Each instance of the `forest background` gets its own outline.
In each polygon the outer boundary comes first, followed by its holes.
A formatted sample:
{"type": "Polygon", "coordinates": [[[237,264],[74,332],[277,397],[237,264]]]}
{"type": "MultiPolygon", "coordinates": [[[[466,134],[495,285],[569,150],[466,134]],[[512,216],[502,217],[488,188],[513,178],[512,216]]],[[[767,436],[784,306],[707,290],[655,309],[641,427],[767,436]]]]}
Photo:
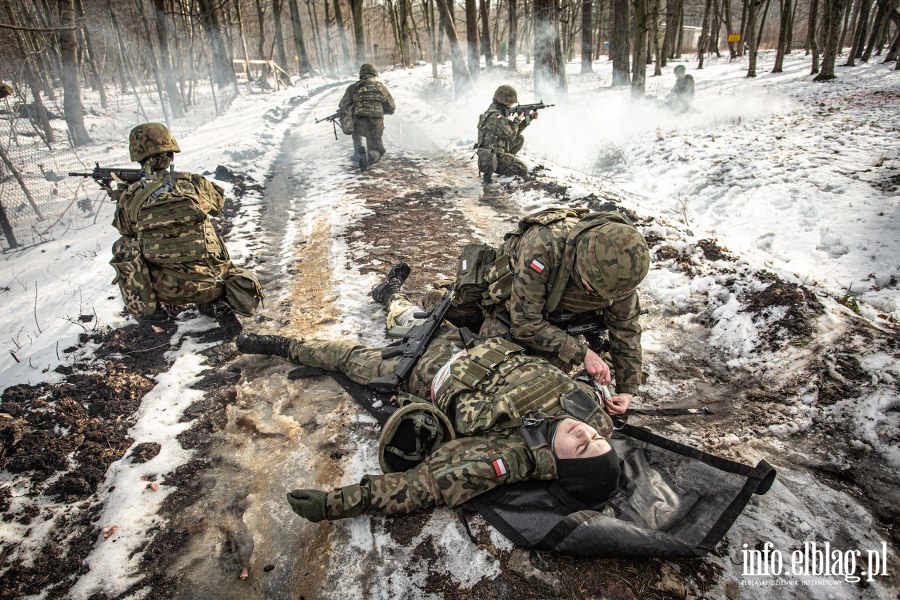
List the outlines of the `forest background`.
{"type": "Polygon", "coordinates": [[[99,95],[101,108],[108,110],[118,96],[134,95],[142,121],[150,120],[144,105],[159,105],[162,122],[183,117],[187,111],[207,110],[200,98],[208,92],[217,115],[243,90],[263,90],[290,84],[292,77],[341,77],[354,73],[360,64],[370,61],[384,70],[427,60],[438,80],[438,65],[451,60],[455,95],[462,96],[483,70],[504,69],[514,73],[522,62],[533,63],[534,90],[539,98],[563,99],[567,92],[565,64],[580,57],[582,74],[592,72],[592,62],[605,55],[613,64],[612,86],[630,86],[635,95],[643,95],[648,74],[659,76],[667,61],[695,55],[700,70],[706,56],[727,54],[732,60],[747,55],[747,77],[756,77],[758,49],[776,48],[773,72],[780,72],[787,52],[805,52],[816,81],[833,80],[839,49],[849,45],[846,64],[872,60],[895,61],[900,50],[900,15],[896,0],[463,0],[52,0],[9,0],[0,11],[0,75],[9,87],[0,130],[0,220],[5,249],[45,239],[69,207],[57,184],[75,159],[64,150],[93,142],[84,120],[83,88],[99,95]],[[65,129],[53,123],[57,116],[64,117],[65,129]]]}

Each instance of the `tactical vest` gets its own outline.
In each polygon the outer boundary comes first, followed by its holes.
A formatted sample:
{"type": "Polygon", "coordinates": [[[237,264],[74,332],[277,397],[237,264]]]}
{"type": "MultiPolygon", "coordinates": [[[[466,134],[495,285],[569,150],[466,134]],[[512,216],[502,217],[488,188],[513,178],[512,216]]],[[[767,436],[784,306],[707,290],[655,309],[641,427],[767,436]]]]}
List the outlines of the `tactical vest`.
{"type": "Polygon", "coordinates": [[[382,90],[381,85],[375,78],[368,78],[359,83],[354,93],[354,114],[357,116],[380,118],[384,116],[384,104],[387,100],[382,90]]]}
{"type": "MultiPolygon", "coordinates": [[[[541,358],[526,355],[522,346],[502,338],[488,338],[468,349],[468,358],[454,361],[450,369],[450,377],[436,390],[435,404],[443,413],[455,416],[454,426],[457,434],[464,436],[476,435],[483,432],[522,426],[529,418],[538,420],[563,415],[566,398],[586,394],[586,389],[541,358]],[[506,390],[498,395],[500,389],[506,390]]],[[[598,400],[593,399],[594,410],[589,409],[579,414],[565,413],[583,420],[594,426],[606,437],[611,433],[612,423],[608,416],[600,409],[598,400]]]]}
{"type": "Polygon", "coordinates": [[[211,257],[221,260],[229,259],[225,247],[201,205],[199,188],[192,180],[192,175],[185,173],[175,173],[152,181],[139,183],[127,192],[136,192],[134,198],[127,202],[128,217],[132,222],[145,259],[151,264],[166,265],[202,261],[211,257]]]}
{"type": "Polygon", "coordinates": [[[509,151],[508,143],[500,138],[493,130],[488,122],[488,120],[502,118],[502,113],[492,105],[488,110],[479,117],[478,126],[478,134],[476,148],[481,148],[501,150],[505,153],[509,151]]]}

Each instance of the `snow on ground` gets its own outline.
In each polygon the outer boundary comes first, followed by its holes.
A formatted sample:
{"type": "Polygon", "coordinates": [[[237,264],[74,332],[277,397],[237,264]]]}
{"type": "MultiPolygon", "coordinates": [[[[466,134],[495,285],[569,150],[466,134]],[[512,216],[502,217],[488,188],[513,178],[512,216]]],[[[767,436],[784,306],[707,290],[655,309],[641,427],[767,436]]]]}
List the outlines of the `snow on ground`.
{"type": "MultiPolygon", "coordinates": [[[[737,268],[770,269],[784,280],[810,286],[852,307],[880,328],[892,328],[900,318],[900,213],[898,209],[900,164],[900,71],[877,63],[839,70],[837,82],[812,84],[806,56],[790,55],[783,74],[770,74],[771,55],[762,55],[757,79],[745,79],[745,64],[711,59],[701,71],[687,65],[698,86],[693,112],[675,117],[650,100],[635,101],[627,90],[609,89],[610,67],[606,60],[595,63],[595,74],[582,75],[570,64],[570,99],[533,97],[527,72],[511,77],[499,71],[481,78],[476,88],[458,100],[448,96],[446,79],[434,83],[430,66],[382,74],[398,103],[398,114],[388,118],[386,140],[408,153],[471,165],[477,115],[486,108],[496,84],[510,82],[519,89],[520,102],[554,102],[526,132],[525,161],[543,166],[577,197],[606,186],[622,196],[624,207],[657,220],[645,233],[658,233],[690,261],[699,240],[712,238],[738,257],[737,268]]],[[[110,246],[117,236],[109,225],[113,207],[105,202],[91,224],[61,233],[45,243],[4,255],[0,265],[0,345],[3,351],[0,386],[58,380],[57,366],[90,357],[90,346],[71,353],[80,333],[99,327],[117,327],[126,322],[108,264],[110,246]]],[[[331,111],[315,102],[326,81],[312,80],[272,94],[239,96],[222,116],[202,123],[188,118],[171,125],[182,149],[175,162],[179,169],[212,173],[220,164],[264,184],[279,155],[285,135],[311,107],[319,118],[331,111]]],[[[741,304],[741,295],[712,271],[693,278],[656,264],[641,292],[690,328],[689,311],[700,310],[714,321],[708,344],[737,365],[759,364],[768,372],[780,367],[766,362],[776,355],[758,352],[758,327],[741,304]]],[[[107,474],[107,489],[123,490],[146,469],[164,473],[188,459],[175,440],[180,415],[195,392],[189,387],[203,366],[190,358],[193,347],[187,344],[147,399],[132,433],[137,444],[150,431],[163,448],[152,466],[115,463],[107,474]],[[165,422],[154,412],[166,406],[165,422]]],[[[128,553],[144,543],[140,533],[153,521],[158,502],[140,504],[118,490],[106,498],[104,522],[145,523],[116,534],[117,545],[98,544],[89,561],[93,570],[72,590],[77,598],[100,588],[116,595],[137,575],[125,569],[128,553]]],[[[886,454],[894,468],[900,468],[897,448],[884,445],[884,429],[896,428],[897,385],[900,368],[888,353],[862,356],[865,371],[881,386],[856,415],[861,443],[886,454]]],[[[772,529],[765,506],[770,502],[794,503],[794,490],[809,488],[795,525],[773,542],[782,546],[802,540],[823,509],[815,500],[826,493],[828,505],[841,499],[803,474],[788,474],[772,493],[754,504],[730,534],[734,550],[749,527],[772,529]]],[[[330,335],[375,335],[364,295],[372,282],[349,270],[334,272],[335,279],[354,282],[336,301],[336,310],[353,318],[335,325],[330,335]]],[[[311,147],[307,175],[320,194],[292,216],[290,241],[306,239],[313,224],[303,221],[303,211],[318,212],[347,182],[346,170],[318,166],[315,146],[311,147]]],[[[256,235],[262,194],[246,195],[227,244],[237,263],[265,251],[256,235]]],[[[125,166],[128,127],[105,125],[111,139],[83,153],[92,160],[125,166]]],[[[464,555],[460,565],[446,567],[463,586],[492,574],[495,564],[476,564],[467,575],[464,555]]],[[[333,141],[328,124],[319,124],[313,144],[337,144],[321,152],[345,160],[349,140],[333,141]]],[[[446,524],[449,514],[436,516],[429,526],[449,549],[459,529],[446,524]]],[[[661,78],[648,78],[648,94],[662,96],[674,82],[671,62],[661,78]]],[[[668,341],[662,333],[650,330],[644,346],[649,356],[666,351],[668,341]]],[[[865,536],[865,514],[848,540],[860,548],[875,545],[878,536],[865,536]]],[[[799,411],[781,435],[810,428],[810,416],[799,411]]],[[[355,206],[349,203],[332,210],[329,228],[336,229],[355,206]]],[[[521,194],[521,213],[545,206],[548,200],[521,194]]],[[[183,320],[178,333],[214,325],[203,317],[183,320]]],[[[340,525],[349,539],[369,526],[360,520],[340,525]]],[[[21,538],[22,530],[3,524],[0,540],[21,538]]],[[[652,387],[673,386],[650,364],[652,387]]],[[[410,574],[395,590],[401,596],[423,575],[410,574]]],[[[486,239],[500,235],[489,218],[484,222],[486,239]]],[[[42,528],[39,518],[29,534],[34,546],[42,528]]],[[[357,475],[374,466],[370,459],[348,474],[357,475]]],[[[477,222],[478,204],[461,199],[477,222]]],[[[442,163],[436,162],[429,173],[439,178],[442,163]]],[[[347,248],[333,247],[339,257],[347,248]]]]}

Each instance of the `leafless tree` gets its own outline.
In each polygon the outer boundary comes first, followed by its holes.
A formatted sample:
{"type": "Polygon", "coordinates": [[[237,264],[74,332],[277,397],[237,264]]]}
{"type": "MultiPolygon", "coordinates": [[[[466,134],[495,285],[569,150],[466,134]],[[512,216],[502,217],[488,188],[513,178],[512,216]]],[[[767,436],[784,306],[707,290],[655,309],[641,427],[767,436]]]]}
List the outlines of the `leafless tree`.
{"type": "Polygon", "coordinates": [[[482,28],[481,41],[481,45],[482,53],[485,59],[485,65],[488,70],[493,67],[493,52],[491,44],[491,39],[489,23],[490,0],[480,0],[479,4],[482,28]]]}
{"type": "Polygon", "coordinates": [[[478,21],[476,0],[465,0],[466,36],[467,46],[468,68],[473,77],[479,72],[480,64],[478,49],[478,44],[477,21],[478,21]]]}
{"type": "Polygon", "coordinates": [[[60,21],[59,38],[63,69],[62,78],[64,93],[64,108],[65,118],[74,146],[81,146],[92,142],[84,123],[84,111],[82,101],[77,52],[75,12],[74,0],[59,0],[59,17],[60,21]]]}
{"type": "Polygon", "coordinates": [[[581,0],[581,73],[592,73],[593,41],[593,0],[581,0]]]}
{"type": "Polygon", "coordinates": [[[824,9],[823,32],[824,51],[822,58],[821,70],[814,80],[818,82],[831,80],[836,78],[834,69],[840,40],[841,24],[841,16],[845,9],[844,0],[823,0],[824,9]]]}
{"type": "Polygon", "coordinates": [[[458,40],[454,18],[448,6],[450,0],[436,0],[439,11],[441,15],[441,19],[444,24],[451,50],[451,59],[455,93],[458,96],[465,92],[472,85],[472,76],[468,69],[466,62],[466,58],[458,40]]]}
{"type": "Polygon", "coordinates": [[[542,96],[546,93],[552,96],[557,95],[563,96],[567,94],[568,88],[560,40],[559,27],[559,5],[558,0],[534,0],[534,8],[534,84],[535,92],[542,96]]]}
{"type": "Polygon", "coordinates": [[[630,29],[629,25],[630,19],[628,0],[612,0],[613,23],[612,28],[612,38],[610,42],[610,55],[613,61],[613,75],[612,86],[626,85],[630,82],[629,69],[629,64],[631,37],[629,33],[630,29]]]}

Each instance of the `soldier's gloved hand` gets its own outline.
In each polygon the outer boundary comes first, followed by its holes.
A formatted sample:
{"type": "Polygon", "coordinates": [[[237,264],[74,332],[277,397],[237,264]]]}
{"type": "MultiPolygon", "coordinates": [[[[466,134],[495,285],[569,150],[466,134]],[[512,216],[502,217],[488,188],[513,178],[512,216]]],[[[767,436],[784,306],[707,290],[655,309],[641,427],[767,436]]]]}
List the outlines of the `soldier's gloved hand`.
{"type": "Polygon", "coordinates": [[[304,490],[294,490],[287,494],[287,500],[294,512],[300,516],[312,522],[318,522],[327,519],[326,506],[326,500],[328,492],[315,489],[306,489],[304,490]]]}

